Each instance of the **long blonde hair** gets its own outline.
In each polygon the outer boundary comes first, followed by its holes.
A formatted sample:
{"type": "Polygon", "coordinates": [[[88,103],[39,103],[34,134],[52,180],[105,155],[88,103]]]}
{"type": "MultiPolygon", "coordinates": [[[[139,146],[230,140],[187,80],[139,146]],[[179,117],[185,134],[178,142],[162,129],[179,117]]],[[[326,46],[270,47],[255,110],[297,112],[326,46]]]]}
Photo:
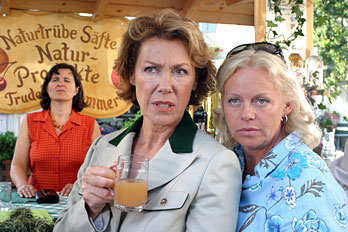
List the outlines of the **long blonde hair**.
{"type": "MultiPolygon", "coordinates": [[[[315,116],[312,108],[305,96],[298,82],[296,81],[284,62],[280,57],[261,50],[256,51],[252,48],[234,55],[231,57],[226,59],[220,67],[216,76],[217,88],[223,98],[224,90],[224,86],[226,82],[237,69],[248,67],[252,67],[263,68],[269,72],[270,79],[274,84],[276,88],[282,96],[284,103],[288,102],[292,102],[292,110],[288,116],[288,121],[282,124],[283,133],[287,136],[293,131],[297,131],[301,137],[301,141],[311,148],[315,147],[319,144],[321,136],[321,132],[315,121],[315,116]]],[[[229,130],[225,119],[223,106],[220,98],[219,106],[215,111],[215,117],[214,119],[215,125],[221,134],[221,137],[225,145],[230,147],[235,145],[236,143],[229,130]]]]}

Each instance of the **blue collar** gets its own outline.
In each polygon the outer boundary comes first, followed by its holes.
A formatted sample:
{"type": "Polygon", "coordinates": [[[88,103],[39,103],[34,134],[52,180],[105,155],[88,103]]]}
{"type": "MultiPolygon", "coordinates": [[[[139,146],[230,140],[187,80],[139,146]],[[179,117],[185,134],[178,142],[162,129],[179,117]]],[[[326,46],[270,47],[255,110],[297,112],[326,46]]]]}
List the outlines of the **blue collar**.
{"type": "MultiPolygon", "coordinates": [[[[262,179],[264,179],[268,174],[272,172],[277,165],[290,153],[289,147],[295,147],[302,144],[299,137],[298,132],[294,131],[286,137],[275,146],[271,150],[255,167],[254,171],[256,176],[262,179]]],[[[242,171],[244,173],[245,165],[245,156],[242,145],[239,144],[233,149],[236,154],[239,160],[242,171]]]]}

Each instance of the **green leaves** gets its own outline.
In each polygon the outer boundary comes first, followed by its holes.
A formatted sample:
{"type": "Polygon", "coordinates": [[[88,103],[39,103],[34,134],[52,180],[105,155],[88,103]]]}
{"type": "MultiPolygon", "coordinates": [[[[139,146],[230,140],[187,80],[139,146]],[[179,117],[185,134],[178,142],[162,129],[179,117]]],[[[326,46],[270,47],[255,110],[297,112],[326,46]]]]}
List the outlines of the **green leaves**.
{"type": "Polygon", "coordinates": [[[322,103],[320,103],[319,105],[318,103],[318,107],[320,110],[324,110],[327,109],[326,105],[322,103]]]}
{"type": "Polygon", "coordinates": [[[348,122],[348,118],[345,116],[343,116],[343,120],[346,122],[348,122]]]}
{"type": "Polygon", "coordinates": [[[266,20],[267,26],[267,31],[265,41],[271,41],[276,44],[284,48],[282,44],[287,46],[285,47],[290,47],[291,43],[299,37],[304,35],[302,29],[306,20],[303,16],[303,12],[300,8],[304,7],[303,0],[287,0],[289,1],[281,0],[270,0],[270,5],[273,11],[274,15],[274,20],[266,20]],[[293,20],[297,22],[295,28],[287,38],[281,34],[276,31],[279,27],[279,23],[281,23],[286,20],[283,15],[284,11],[289,4],[291,7],[291,16],[293,20]]]}
{"type": "Polygon", "coordinates": [[[267,20],[266,19],[267,27],[278,27],[278,24],[274,23],[273,21],[267,20]]]}
{"type": "MultiPolygon", "coordinates": [[[[286,20],[281,16],[276,16],[275,19],[275,21],[280,22],[282,22],[286,20]]],[[[277,24],[277,26],[278,26],[278,25],[277,24]]]]}
{"type": "Polygon", "coordinates": [[[303,15],[303,13],[300,8],[299,5],[293,5],[291,11],[292,9],[292,13],[296,15],[296,18],[301,18],[303,15]]]}
{"type": "Polygon", "coordinates": [[[3,160],[12,159],[17,138],[12,131],[8,131],[4,133],[0,133],[0,162],[3,160]]]}
{"type": "Polygon", "coordinates": [[[123,122],[121,129],[126,128],[127,128],[133,125],[133,124],[138,118],[142,116],[142,114],[140,110],[138,111],[137,111],[135,115],[133,116],[135,117],[131,117],[127,119],[127,120],[123,122]]]}
{"type": "Polygon", "coordinates": [[[326,22],[328,19],[328,17],[326,16],[322,16],[318,15],[316,19],[317,23],[317,26],[323,26],[326,22]]]}
{"type": "Polygon", "coordinates": [[[45,218],[34,216],[30,209],[24,208],[18,208],[12,211],[11,210],[10,216],[5,220],[1,222],[0,223],[0,231],[13,232],[22,232],[26,231],[35,232],[52,232],[54,227],[54,222],[45,218]]]}
{"type": "Polygon", "coordinates": [[[332,0],[314,0],[314,46],[319,47],[319,54],[323,61],[324,65],[328,67],[324,72],[324,81],[325,89],[330,89],[330,98],[334,99],[340,94],[341,90],[339,86],[339,83],[348,79],[348,27],[348,1],[332,0]]]}

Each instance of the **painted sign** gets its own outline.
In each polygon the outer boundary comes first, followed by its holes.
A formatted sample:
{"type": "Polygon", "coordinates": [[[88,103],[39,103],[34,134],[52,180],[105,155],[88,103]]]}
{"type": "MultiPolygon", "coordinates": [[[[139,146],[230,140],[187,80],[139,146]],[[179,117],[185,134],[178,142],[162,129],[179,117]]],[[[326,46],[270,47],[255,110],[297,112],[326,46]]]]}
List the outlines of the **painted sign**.
{"type": "Polygon", "coordinates": [[[119,79],[113,68],[114,63],[122,35],[127,28],[128,20],[123,18],[111,18],[95,21],[78,15],[19,11],[11,11],[8,16],[0,16],[0,113],[22,113],[40,109],[39,98],[43,81],[49,69],[57,63],[67,63],[74,66],[80,75],[84,90],[85,100],[88,105],[81,113],[98,118],[104,118],[121,115],[130,109],[131,104],[119,99],[116,92],[119,85],[119,79]]]}

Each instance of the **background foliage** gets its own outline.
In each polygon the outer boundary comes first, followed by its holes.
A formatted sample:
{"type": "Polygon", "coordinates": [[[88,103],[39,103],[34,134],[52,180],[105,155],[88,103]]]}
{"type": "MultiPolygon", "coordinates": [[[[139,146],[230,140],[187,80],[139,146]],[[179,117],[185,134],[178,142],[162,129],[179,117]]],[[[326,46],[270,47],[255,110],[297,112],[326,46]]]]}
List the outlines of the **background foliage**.
{"type": "Polygon", "coordinates": [[[8,131],[4,133],[0,133],[0,162],[3,160],[12,159],[17,138],[12,131],[8,131]]]}
{"type": "Polygon", "coordinates": [[[314,0],[314,46],[319,47],[319,54],[327,68],[324,72],[324,85],[326,90],[330,90],[330,100],[335,98],[340,94],[340,90],[338,86],[339,83],[348,79],[348,32],[347,28],[348,20],[348,0],[314,0]]]}
{"type": "Polygon", "coordinates": [[[135,113],[134,117],[131,117],[129,118],[125,121],[124,121],[122,126],[121,129],[130,127],[138,118],[142,116],[142,114],[140,110],[139,110],[135,113]]]}
{"type": "Polygon", "coordinates": [[[306,20],[304,17],[304,14],[301,8],[304,7],[304,0],[269,0],[271,9],[273,11],[274,17],[272,20],[266,20],[267,28],[266,36],[265,41],[271,41],[279,46],[283,48],[290,47],[291,43],[295,41],[299,36],[304,36],[302,29],[306,20]],[[296,27],[291,31],[290,35],[286,37],[282,34],[276,31],[280,24],[286,20],[284,16],[284,7],[290,7],[290,12],[292,20],[296,22],[296,27]]]}

